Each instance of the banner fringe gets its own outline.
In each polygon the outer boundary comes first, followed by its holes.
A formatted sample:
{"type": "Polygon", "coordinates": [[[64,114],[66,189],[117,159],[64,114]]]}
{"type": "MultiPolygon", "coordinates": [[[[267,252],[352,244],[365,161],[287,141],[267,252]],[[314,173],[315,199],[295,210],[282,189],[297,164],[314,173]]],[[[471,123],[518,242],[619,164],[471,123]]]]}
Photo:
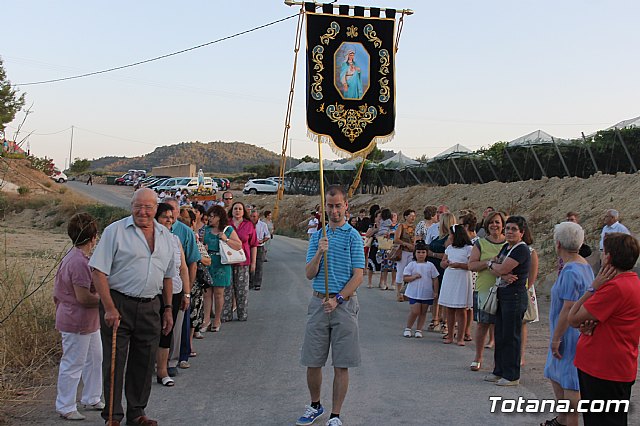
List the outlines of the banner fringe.
{"type": "Polygon", "coordinates": [[[330,136],[313,132],[311,129],[307,128],[307,137],[312,141],[316,143],[320,142],[329,145],[332,151],[341,158],[345,158],[352,159],[356,157],[361,157],[366,158],[367,155],[371,153],[376,146],[390,142],[395,138],[395,131],[388,135],[384,136],[376,136],[365,149],[353,153],[344,150],[338,147],[330,136]]]}

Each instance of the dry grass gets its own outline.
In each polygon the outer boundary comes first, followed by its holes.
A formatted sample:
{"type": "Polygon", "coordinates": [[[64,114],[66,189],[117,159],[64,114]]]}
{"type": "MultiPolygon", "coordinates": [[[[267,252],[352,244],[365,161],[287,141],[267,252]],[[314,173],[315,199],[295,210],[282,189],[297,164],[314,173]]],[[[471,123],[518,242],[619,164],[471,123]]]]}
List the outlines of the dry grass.
{"type": "Polygon", "coordinates": [[[52,381],[51,375],[60,355],[59,333],[55,329],[55,309],[52,298],[53,281],[59,260],[66,250],[56,254],[43,251],[22,257],[10,257],[6,247],[0,254],[0,263],[2,267],[0,274],[0,292],[3,296],[0,306],[0,424],[5,410],[13,410],[17,407],[36,398],[44,387],[49,386],[52,381]]]}

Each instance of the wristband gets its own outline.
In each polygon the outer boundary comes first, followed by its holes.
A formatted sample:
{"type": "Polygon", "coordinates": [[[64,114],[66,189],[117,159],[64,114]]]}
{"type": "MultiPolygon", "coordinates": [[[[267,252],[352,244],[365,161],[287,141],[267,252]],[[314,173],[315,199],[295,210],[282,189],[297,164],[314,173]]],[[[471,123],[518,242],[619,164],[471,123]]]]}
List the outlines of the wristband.
{"type": "Polygon", "coordinates": [[[170,304],[165,305],[163,306],[163,310],[170,309],[172,309],[172,305],[170,304]]]}
{"type": "Polygon", "coordinates": [[[190,299],[191,298],[191,294],[189,293],[184,293],[183,296],[190,299]]]}
{"type": "Polygon", "coordinates": [[[596,289],[595,291],[594,287],[590,286],[586,291],[592,293],[592,294],[595,293],[596,289]]]}
{"type": "Polygon", "coordinates": [[[344,300],[343,296],[339,293],[335,296],[335,298],[338,304],[343,304],[344,300]]]}

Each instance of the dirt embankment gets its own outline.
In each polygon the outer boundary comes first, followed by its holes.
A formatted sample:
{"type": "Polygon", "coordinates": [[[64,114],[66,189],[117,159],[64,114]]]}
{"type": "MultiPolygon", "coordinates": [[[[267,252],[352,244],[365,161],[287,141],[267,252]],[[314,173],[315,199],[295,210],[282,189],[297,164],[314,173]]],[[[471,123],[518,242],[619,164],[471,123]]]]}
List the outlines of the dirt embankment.
{"type": "MultiPolygon", "coordinates": [[[[603,223],[604,209],[615,208],[620,212],[622,221],[634,234],[640,232],[640,213],[638,199],[640,192],[640,173],[634,174],[620,173],[616,175],[595,175],[587,179],[573,178],[548,178],[510,183],[494,182],[472,185],[455,184],[442,187],[418,186],[403,188],[392,188],[383,195],[356,195],[350,201],[350,211],[355,214],[362,208],[368,209],[373,204],[388,207],[402,215],[403,210],[410,208],[416,210],[419,219],[426,205],[446,204],[454,213],[464,209],[471,209],[479,215],[488,205],[512,215],[522,215],[528,220],[534,235],[534,246],[540,254],[540,283],[545,282],[544,277],[554,278],[556,259],[553,242],[553,226],[564,219],[567,211],[577,211],[581,216],[581,222],[586,234],[586,241],[592,248],[597,249],[603,223]]],[[[320,201],[318,196],[285,195],[279,206],[279,217],[275,225],[284,233],[292,234],[299,223],[308,217],[308,212],[320,201]]],[[[274,210],[274,196],[245,196],[246,202],[255,205],[262,210],[274,210]]]]}

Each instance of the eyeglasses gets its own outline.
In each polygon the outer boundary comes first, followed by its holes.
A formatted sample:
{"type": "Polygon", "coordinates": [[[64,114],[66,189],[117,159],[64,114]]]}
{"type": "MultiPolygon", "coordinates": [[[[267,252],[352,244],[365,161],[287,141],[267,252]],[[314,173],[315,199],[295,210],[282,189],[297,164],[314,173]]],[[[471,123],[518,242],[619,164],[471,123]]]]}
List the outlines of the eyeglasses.
{"type": "Polygon", "coordinates": [[[231,200],[234,198],[232,197],[228,198],[223,198],[223,200],[231,200]]]}

